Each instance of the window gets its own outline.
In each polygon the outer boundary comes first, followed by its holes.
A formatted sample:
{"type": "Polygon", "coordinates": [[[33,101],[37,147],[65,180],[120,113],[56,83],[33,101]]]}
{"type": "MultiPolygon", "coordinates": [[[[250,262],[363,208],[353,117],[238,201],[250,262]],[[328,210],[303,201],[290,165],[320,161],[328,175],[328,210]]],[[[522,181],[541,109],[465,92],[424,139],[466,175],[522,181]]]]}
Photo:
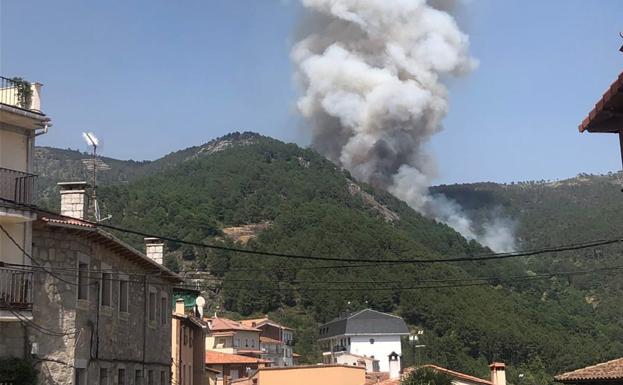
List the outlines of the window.
{"type": "Polygon", "coordinates": [[[192,365],[189,366],[189,371],[188,375],[190,384],[188,385],[193,385],[193,378],[192,369],[192,365]]]}
{"type": "Polygon", "coordinates": [[[112,302],[112,274],[108,272],[109,273],[102,273],[101,301],[101,305],[104,306],[110,307],[112,302]]]}
{"type": "Polygon", "coordinates": [[[156,319],[156,294],[155,292],[150,290],[149,297],[149,321],[155,321],[156,319]]]}
{"type": "Polygon", "coordinates": [[[78,300],[88,300],[88,291],[89,285],[88,287],[89,264],[83,262],[79,262],[78,267],[78,300]]]}
{"type": "Polygon", "coordinates": [[[348,344],[350,347],[351,343],[351,339],[352,338],[348,337],[348,344]]]}
{"type": "Polygon", "coordinates": [[[149,370],[148,373],[148,385],[154,385],[154,374],[153,370],[149,370]]]}
{"type": "Polygon", "coordinates": [[[184,346],[188,345],[188,336],[187,331],[189,330],[185,327],[182,327],[183,340],[183,344],[184,346]]]}
{"type": "Polygon", "coordinates": [[[166,375],[165,371],[161,371],[160,374],[160,385],[166,385],[166,375]]]}
{"type": "Polygon", "coordinates": [[[75,371],[75,385],[85,385],[87,384],[86,379],[86,370],[82,368],[76,368],[75,371]]]}
{"type": "Polygon", "coordinates": [[[118,385],[126,385],[126,373],[124,368],[120,368],[119,370],[118,368],[118,385]]]}
{"type": "Polygon", "coordinates": [[[142,385],[142,376],[143,378],[142,372],[140,369],[136,369],[138,370],[135,370],[135,380],[134,385],[142,385]]]}
{"type": "Polygon", "coordinates": [[[127,313],[128,311],[128,297],[129,287],[128,289],[129,284],[127,276],[124,277],[120,276],[119,279],[119,312],[127,313]]]}
{"type": "Polygon", "coordinates": [[[181,385],[185,385],[185,378],[186,366],[184,365],[182,366],[181,379],[181,385]]]}
{"type": "Polygon", "coordinates": [[[99,385],[108,385],[108,369],[106,368],[100,368],[99,379],[99,385]]]}
{"type": "Polygon", "coordinates": [[[160,308],[161,322],[162,326],[167,324],[167,319],[169,316],[168,307],[168,303],[166,295],[161,296],[160,308]]]}
{"type": "Polygon", "coordinates": [[[370,344],[374,344],[375,342],[374,338],[372,338],[369,340],[370,344]]]}
{"type": "Polygon", "coordinates": [[[189,347],[192,347],[193,345],[193,332],[190,328],[189,330],[189,347]]]}

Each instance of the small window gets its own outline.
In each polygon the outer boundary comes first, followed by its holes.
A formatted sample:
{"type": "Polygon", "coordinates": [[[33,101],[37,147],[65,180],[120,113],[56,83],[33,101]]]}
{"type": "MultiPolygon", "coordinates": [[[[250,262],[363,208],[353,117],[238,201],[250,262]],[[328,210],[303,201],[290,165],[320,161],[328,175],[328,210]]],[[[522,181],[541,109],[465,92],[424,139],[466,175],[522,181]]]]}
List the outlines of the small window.
{"type": "Polygon", "coordinates": [[[166,325],[167,323],[167,318],[169,317],[167,296],[163,296],[161,297],[160,310],[161,320],[160,320],[162,325],[166,325]]]}
{"type": "Polygon", "coordinates": [[[183,340],[183,344],[184,346],[188,345],[188,332],[187,334],[188,329],[185,327],[182,328],[183,340]]]}
{"type": "Polygon", "coordinates": [[[112,273],[102,273],[102,286],[101,301],[101,305],[104,306],[110,307],[112,302],[112,273]]]}
{"type": "Polygon", "coordinates": [[[141,370],[140,369],[136,369],[138,370],[135,370],[135,380],[134,385],[142,385],[143,374],[141,370]]]}
{"type": "Polygon", "coordinates": [[[119,284],[119,311],[125,313],[129,312],[128,311],[128,289],[129,283],[127,278],[124,278],[120,277],[119,284]]]}
{"type": "Polygon", "coordinates": [[[192,365],[189,365],[189,376],[188,376],[190,381],[190,385],[193,385],[193,380],[192,365]]]}
{"type": "Polygon", "coordinates": [[[189,347],[193,347],[193,331],[189,329],[189,347]]]}
{"type": "Polygon", "coordinates": [[[374,344],[375,342],[374,338],[372,338],[369,340],[370,344],[374,344]]]}
{"type": "Polygon", "coordinates": [[[118,368],[118,385],[126,385],[126,372],[124,368],[120,368],[119,370],[118,368]]]}
{"type": "Polygon", "coordinates": [[[151,321],[155,321],[156,319],[156,293],[152,291],[149,294],[149,320],[151,321]]]}
{"type": "Polygon", "coordinates": [[[160,374],[160,385],[166,385],[166,375],[165,371],[161,371],[160,374]]]}
{"type": "Polygon", "coordinates": [[[99,383],[99,385],[108,385],[108,369],[106,368],[100,368],[99,383]]]}
{"type": "Polygon", "coordinates": [[[89,282],[88,283],[89,268],[89,264],[87,263],[80,262],[78,266],[79,271],[78,272],[78,299],[83,300],[88,300],[89,282]]]}
{"type": "Polygon", "coordinates": [[[181,378],[181,385],[185,385],[185,376],[186,368],[185,363],[182,367],[181,378]]]}
{"type": "Polygon", "coordinates": [[[351,339],[352,338],[348,337],[348,344],[350,347],[351,343],[351,339]]]}
{"type": "Polygon", "coordinates": [[[149,370],[148,373],[148,385],[155,385],[154,382],[154,374],[153,370],[149,370]]]}

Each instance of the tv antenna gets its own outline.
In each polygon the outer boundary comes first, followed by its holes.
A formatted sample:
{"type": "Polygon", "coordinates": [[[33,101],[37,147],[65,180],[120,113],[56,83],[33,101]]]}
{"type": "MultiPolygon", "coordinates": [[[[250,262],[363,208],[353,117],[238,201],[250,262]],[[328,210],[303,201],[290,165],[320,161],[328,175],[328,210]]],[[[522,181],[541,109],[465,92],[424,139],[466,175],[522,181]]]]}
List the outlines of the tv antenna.
{"type": "Polygon", "coordinates": [[[101,219],[101,215],[97,199],[97,171],[103,171],[110,170],[110,167],[105,162],[98,158],[97,151],[98,146],[100,146],[100,142],[93,132],[83,132],[82,134],[83,138],[88,145],[92,147],[92,156],[88,159],[82,159],[82,162],[88,170],[92,172],[92,195],[94,215],[96,222],[101,222],[110,219],[111,215],[101,219]]]}

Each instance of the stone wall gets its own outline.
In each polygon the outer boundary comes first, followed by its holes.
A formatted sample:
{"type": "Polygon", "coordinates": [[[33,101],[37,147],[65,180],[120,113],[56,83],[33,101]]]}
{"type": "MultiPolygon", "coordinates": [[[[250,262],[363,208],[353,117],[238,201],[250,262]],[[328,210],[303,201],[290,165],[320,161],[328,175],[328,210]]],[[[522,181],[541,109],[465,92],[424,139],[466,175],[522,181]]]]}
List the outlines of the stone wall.
{"type": "Polygon", "coordinates": [[[43,360],[40,366],[40,384],[73,385],[76,368],[81,368],[90,383],[99,383],[100,369],[106,369],[109,383],[116,384],[119,369],[125,370],[125,384],[135,385],[136,370],[145,374],[142,384],[147,385],[149,372],[153,375],[155,385],[159,385],[162,372],[168,385],[171,357],[171,317],[170,300],[172,292],[170,283],[154,275],[153,267],[149,270],[134,262],[119,252],[113,251],[108,241],[88,230],[75,230],[46,225],[39,222],[33,228],[33,255],[57,276],[36,269],[35,276],[35,300],[33,310],[34,321],[48,329],[48,334],[33,330],[30,341],[39,343],[39,357],[43,360]],[[111,271],[111,306],[101,306],[100,301],[102,289],[101,271],[111,271]],[[78,299],[77,270],[79,262],[88,264],[90,272],[86,278],[86,299],[78,299]],[[156,292],[156,309],[155,322],[148,321],[146,294],[150,292],[156,292]],[[123,279],[128,281],[128,312],[120,312],[120,283],[123,279]],[[166,324],[161,324],[161,311],[166,313],[166,324]],[[164,311],[160,308],[162,297],[166,298],[164,311]]]}

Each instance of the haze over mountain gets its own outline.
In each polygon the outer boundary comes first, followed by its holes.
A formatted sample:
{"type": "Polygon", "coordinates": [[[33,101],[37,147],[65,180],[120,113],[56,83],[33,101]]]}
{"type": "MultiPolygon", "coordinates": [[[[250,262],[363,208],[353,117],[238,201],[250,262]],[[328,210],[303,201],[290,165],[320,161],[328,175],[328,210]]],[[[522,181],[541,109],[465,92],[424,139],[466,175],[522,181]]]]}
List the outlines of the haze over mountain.
{"type": "MultiPolygon", "coordinates": [[[[373,267],[325,268],[345,263],[303,261],[220,252],[170,243],[167,264],[176,269],[209,272],[201,275],[212,311],[219,307],[235,315],[270,314],[297,329],[296,351],[304,355],[304,362],[315,363],[319,352],[315,343],[316,325],[345,311],[367,307],[400,313],[410,325],[425,329],[426,359],[451,368],[486,376],[488,363],[496,359],[509,364],[509,381],[514,384],[521,372],[528,383],[549,384],[552,373],[612,358],[623,350],[623,322],[619,314],[623,304],[623,285],[613,272],[559,277],[551,273],[616,267],[622,249],[619,245],[523,258],[474,263],[377,265],[373,267]],[[476,278],[489,277],[486,285],[436,288],[429,286],[449,286],[449,282],[474,283],[476,278]],[[546,274],[545,279],[528,281],[514,278],[546,274]]],[[[111,224],[192,241],[244,246],[248,248],[345,259],[433,259],[488,253],[487,248],[465,238],[447,226],[422,216],[390,194],[361,183],[312,150],[251,133],[234,133],[202,145],[175,152],[153,162],[122,161],[104,158],[112,170],[100,173],[100,203],[105,214],[112,214],[111,224]]],[[[581,176],[566,181],[438,186],[431,191],[459,202],[479,225],[500,214],[514,218],[519,248],[537,248],[619,236],[616,230],[623,220],[623,206],[616,176],[581,176]]],[[[41,205],[56,207],[58,199],[54,182],[87,178],[79,152],[38,147],[36,168],[40,176],[41,205]]],[[[118,234],[139,248],[142,239],[118,234]]],[[[411,362],[411,349],[404,348],[406,362],[411,362]]]]}

